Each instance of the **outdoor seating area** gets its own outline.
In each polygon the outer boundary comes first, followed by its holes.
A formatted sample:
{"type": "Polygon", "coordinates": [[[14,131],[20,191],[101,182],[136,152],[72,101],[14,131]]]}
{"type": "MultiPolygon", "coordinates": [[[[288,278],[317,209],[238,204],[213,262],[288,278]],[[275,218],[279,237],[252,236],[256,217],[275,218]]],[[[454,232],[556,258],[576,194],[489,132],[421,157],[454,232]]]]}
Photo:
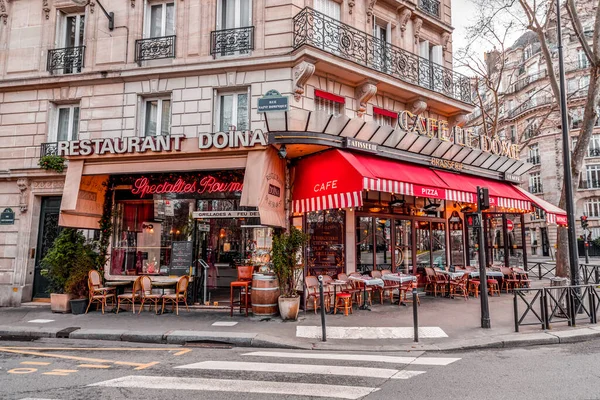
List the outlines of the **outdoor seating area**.
{"type": "Polygon", "coordinates": [[[135,314],[137,305],[137,313],[140,315],[146,305],[149,312],[154,308],[155,315],[172,312],[179,316],[179,304],[183,305],[189,311],[187,300],[187,295],[190,277],[185,275],[176,279],[172,278],[167,280],[154,280],[149,276],[145,275],[139,276],[133,281],[128,280],[112,281],[103,281],[99,272],[91,269],[88,274],[88,282],[89,294],[86,315],[90,310],[92,305],[96,303],[96,310],[101,310],[102,314],[109,310],[118,314],[122,310],[130,311],[135,314]]]}

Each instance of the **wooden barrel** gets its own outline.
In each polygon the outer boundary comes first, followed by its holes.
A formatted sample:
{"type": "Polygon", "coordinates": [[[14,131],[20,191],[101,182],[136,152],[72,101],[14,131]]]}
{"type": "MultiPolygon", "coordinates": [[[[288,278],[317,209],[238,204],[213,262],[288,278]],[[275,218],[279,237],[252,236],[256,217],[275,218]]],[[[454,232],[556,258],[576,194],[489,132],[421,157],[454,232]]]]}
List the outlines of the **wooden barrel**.
{"type": "Polygon", "coordinates": [[[278,298],[280,293],[277,278],[273,275],[253,274],[251,293],[251,297],[252,311],[255,316],[269,316],[276,315],[278,311],[278,298]]]}

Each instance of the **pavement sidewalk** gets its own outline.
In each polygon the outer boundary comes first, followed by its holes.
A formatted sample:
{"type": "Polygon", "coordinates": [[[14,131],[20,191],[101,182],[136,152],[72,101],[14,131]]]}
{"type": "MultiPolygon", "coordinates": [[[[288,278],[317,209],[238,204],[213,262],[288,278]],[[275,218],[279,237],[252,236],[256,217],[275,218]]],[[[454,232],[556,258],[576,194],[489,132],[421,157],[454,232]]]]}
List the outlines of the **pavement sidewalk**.
{"type": "Polygon", "coordinates": [[[511,347],[565,343],[592,339],[600,336],[600,326],[587,324],[574,328],[556,325],[553,330],[543,331],[540,326],[521,327],[521,333],[514,333],[512,295],[504,294],[489,298],[492,329],[480,329],[480,299],[442,298],[422,295],[419,310],[420,343],[413,342],[412,306],[390,305],[388,300],[383,305],[373,304],[372,311],[355,310],[351,316],[327,315],[328,342],[322,342],[320,336],[298,337],[312,331],[321,334],[320,314],[301,311],[297,322],[282,322],[279,317],[270,318],[244,317],[239,313],[230,318],[228,310],[203,310],[180,311],[179,317],[174,314],[156,315],[152,312],[145,311],[140,315],[127,312],[101,314],[95,311],[82,315],[50,313],[49,305],[25,306],[17,308],[0,308],[0,340],[47,337],[180,344],[195,342],[225,342],[236,346],[330,350],[398,351],[407,350],[422,350],[437,351],[511,347]],[[354,334],[363,336],[357,339],[346,339],[354,334]],[[379,338],[366,340],[364,335],[379,338]],[[338,333],[345,339],[334,339],[338,333]]]}

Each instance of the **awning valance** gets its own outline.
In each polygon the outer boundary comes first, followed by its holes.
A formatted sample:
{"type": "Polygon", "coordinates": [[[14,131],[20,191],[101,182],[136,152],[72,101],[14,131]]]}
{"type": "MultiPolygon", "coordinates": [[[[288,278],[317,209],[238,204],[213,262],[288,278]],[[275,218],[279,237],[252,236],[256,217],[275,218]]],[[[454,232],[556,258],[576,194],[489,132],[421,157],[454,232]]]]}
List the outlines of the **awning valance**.
{"type": "Polygon", "coordinates": [[[531,206],[528,198],[510,184],[476,177],[434,170],[428,167],[369,155],[354,153],[334,149],[300,160],[295,168],[292,198],[292,212],[308,212],[334,208],[346,208],[362,206],[362,190],[373,190],[402,195],[410,195],[468,203],[476,203],[476,186],[489,187],[493,205],[529,211],[531,206]]]}
{"type": "Polygon", "coordinates": [[[536,206],[540,208],[546,212],[546,222],[552,224],[563,225],[567,226],[567,215],[565,211],[543,199],[528,192],[521,188],[517,188],[520,191],[532,201],[536,206]]]}

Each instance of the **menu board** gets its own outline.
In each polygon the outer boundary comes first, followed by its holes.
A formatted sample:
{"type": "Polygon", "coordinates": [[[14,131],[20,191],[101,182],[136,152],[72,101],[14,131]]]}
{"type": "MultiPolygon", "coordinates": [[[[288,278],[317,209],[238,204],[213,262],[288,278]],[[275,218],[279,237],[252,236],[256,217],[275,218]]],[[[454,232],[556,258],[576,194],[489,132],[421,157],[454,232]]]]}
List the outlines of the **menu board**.
{"type": "Polygon", "coordinates": [[[339,223],[334,222],[332,223],[317,223],[313,225],[313,231],[310,236],[310,255],[315,266],[330,267],[336,266],[343,261],[344,245],[344,225],[339,223]]]}
{"type": "Polygon", "coordinates": [[[173,241],[172,244],[171,261],[170,274],[180,276],[188,274],[193,262],[193,245],[192,241],[173,241]]]}

